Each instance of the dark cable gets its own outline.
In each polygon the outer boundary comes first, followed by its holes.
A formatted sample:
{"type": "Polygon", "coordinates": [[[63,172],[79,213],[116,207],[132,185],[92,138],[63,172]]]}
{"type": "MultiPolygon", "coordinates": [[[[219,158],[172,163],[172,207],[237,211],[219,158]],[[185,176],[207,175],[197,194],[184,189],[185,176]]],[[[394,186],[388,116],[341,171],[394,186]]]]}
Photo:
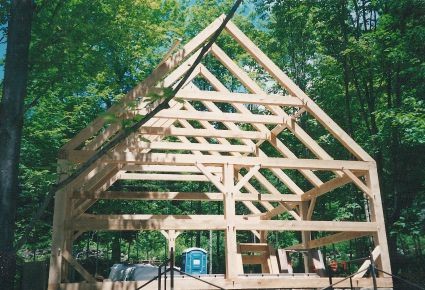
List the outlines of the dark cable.
{"type": "Polygon", "coordinates": [[[40,206],[33,216],[23,232],[23,237],[17,242],[15,250],[19,250],[24,245],[28,238],[28,234],[34,227],[36,222],[41,218],[57,191],[63,188],[74,180],[88,168],[92,164],[96,162],[117,145],[126,139],[129,135],[137,130],[163,109],[169,108],[169,102],[183,86],[202,59],[217,39],[227,24],[234,15],[238,7],[239,7],[243,0],[237,0],[219,27],[211,37],[206,45],[202,49],[200,53],[192,65],[172,92],[173,93],[140,120],[133,124],[131,127],[122,129],[113,139],[106,144],[98,151],[81,165],[78,169],[65,179],[52,187],[48,193],[40,206]]]}

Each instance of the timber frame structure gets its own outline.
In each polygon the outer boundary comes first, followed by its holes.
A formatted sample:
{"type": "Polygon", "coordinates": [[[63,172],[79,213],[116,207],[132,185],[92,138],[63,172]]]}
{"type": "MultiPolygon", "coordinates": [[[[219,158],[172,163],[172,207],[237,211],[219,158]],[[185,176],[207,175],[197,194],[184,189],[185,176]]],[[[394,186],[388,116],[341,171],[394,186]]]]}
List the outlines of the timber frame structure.
{"type": "MultiPolygon", "coordinates": [[[[280,274],[275,254],[267,244],[267,231],[295,231],[301,233],[302,243],[286,248],[305,250],[304,257],[305,273],[312,272],[308,250],[369,235],[374,243],[373,257],[381,270],[391,273],[376,162],[245,35],[230,21],[224,29],[281,87],[281,94],[269,94],[256,82],[215,43],[209,51],[250,93],[232,92],[202,64],[198,65],[184,87],[175,96],[181,100],[171,100],[169,109],[162,110],[146,124],[88,169],[65,188],[56,193],[55,200],[52,247],[49,277],[49,290],[64,289],[136,289],[142,281],[114,282],[99,282],[79,264],[72,254],[72,242],[84,231],[126,231],[159,230],[168,238],[169,247],[173,247],[179,232],[187,230],[213,230],[224,231],[226,274],[222,277],[205,276],[206,280],[227,289],[294,288],[317,288],[329,286],[328,278],[315,275],[290,275],[280,274]],[[143,214],[101,215],[87,214],[87,210],[99,199],[156,200],[195,200],[223,202],[224,215],[151,215],[143,214]],[[313,213],[317,198],[349,183],[354,184],[369,202],[370,218],[364,221],[313,221],[313,213]],[[204,181],[212,183],[217,192],[120,192],[107,190],[119,179],[146,180],[204,181]],[[299,126],[298,118],[307,113],[318,122],[349,151],[355,160],[335,160],[299,126]],[[289,132],[305,145],[315,157],[310,159],[300,158],[285,145],[279,134],[284,131],[289,132]],[[238,244],[236,231],[250,231],[258,238],[259,244],[238,244]],[[251,276],[243,273],[243,264],[261,264],[264,275],[251,276]],[[311,187],[303,191],[287,173],[287,169],[302,175],[311,187]],[[69,283],[66,276],[71,265],[86,281],[79,283],[69,283]],[[209,83],[214,90],[200,90],[192,81],[199,76],[209,83]],[[260,147],[267,141],[280,156],[268,157],[260,147]],[[274,186],[262,173],[263,169],[269,171],[283,186],[274,186]],[[316,171],[326,171],[333,174],[331,179],[323,182],[316,171]],[[242,203],[250,214],[237,214],[235,203],[242,203]],[[234,109],[231,113],[222,111],[217,103],[226,103],[234,109]],[[311,232],[330,232],[326,237],[311,239],[311,232]],[[260,190],[251,183],[254,179],[265,190],[260,190]],[[202,103],[203,110],[196,109],[193,102],[202,103]],[[262,255],[243,255],[247,252],[260,252],[262,255]],[[202,125],[193,127],[193,120],[202,125]]],[[[220,16],[180,50],[163,61],[148,78],[129,92],[121,102],[110,108],[108,112],[122,119],[131,118],[137,114],[145,114],[155,106],[145,99],[151,93],[175,85],[188,69],[200,51],[201,47],[221,24],[225,16],[220,16]]],[[[88,159],[121,129],[121,123],[107,124],[104,116],[100,116],[63,147],[58,162],[58,169],[62,178],[69,173],[69,169],[88,159]]],[[[176,278],[175,289],[214,289],[195,280],[176,278]]],[[[364,272],[354,276],[354,287],[372,286],[371,278],[364,277],[364,272]]],[[[379,287],[393,287],[390,276],[382,275],[376,279],[379,287]]],[[[360,267],[367,268],[368,261],[360,267]]],[[[340,287],[349,285],[347,280],[340,287]]]]}

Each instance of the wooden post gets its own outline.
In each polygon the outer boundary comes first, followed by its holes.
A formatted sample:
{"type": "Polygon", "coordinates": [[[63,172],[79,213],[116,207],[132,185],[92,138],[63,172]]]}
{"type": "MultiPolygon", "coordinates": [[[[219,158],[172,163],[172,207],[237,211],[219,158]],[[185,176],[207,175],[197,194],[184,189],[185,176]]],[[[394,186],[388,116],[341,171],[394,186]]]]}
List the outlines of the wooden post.
{"type": "Polygon", "coordinates": [[[237,260],[237,245],[236,240],[235,217],[235,200],[233,191],[234,185],[234,166],[229,164],[224,164],[223,168],[224,188],[225,189],[224,196],[224,216],[226,224],[225,235],[226,251],[225,249],[226,269],[226,279],[235,279],[237,276],[237,269],[239,268],[234,265],[237,260]]]}
{"type": "MultiPolygon", "coordinates": [[[[308,248],[308,244],[311,240],[311,232],[309,231],[302,231],[301,233],[302,243],[305,249],[308,249],[307,252],[303,252],[304,268],[305,273],[309,273],[311,268],[312,268],[312,261],[311,252],[308,248]]],[[[303,221],[305,220],[309,220],[308,215],[309,205],[310,201],[304,201],[306,202],[301,202],[300,207],[300,214],[303,221]]]]}
{"type": "MultiPolygon", "coordinates": [[[[72,231],[65,231],[65,227],[64,225],[66,218],[71,216],[71,200],[65,191],[61,191],[56,193],[55,197],[54,212],[53,228],[51,252],[48,287],[49,290],[54,290],[58,289],[60,282],[65,278],[67,278],[69,267],[63,261],[62,254],[64,250],[71,252],[72,246],[72,231]]],[[[58,159],[57,165],[58,181],[61,181],[69,175],[69,169],[70,165],[68,161],[62,159],[58,159]]]]}
{"type": "Polygon", "coordinates": [[[48,286],[48,290],[57,290],[62,280],[63,259],[62,254],[64,243],[65,237],[64,224],[66,217],[66,213],[65,209],[67,205],[67,199],[66,192],[56,192],[55,198],[54,213],[53,227],[52,242],[50,263],[49,276],[48,286]]]}
{"type": "MultiPolygon", "coordinates": [[[[261,265],[261,272],[264,273],[270,273],[270,269],[268,261],[268,253],[261,253],[262,257],[263,257],[261,265]]],[[[266,244],[268,243],[267,239],[268,233],[268,231],[260,231],[260,243],[266,244]]]]}
{"type": "MultiPolygon", "coordinates": [[[[67,178],[72,170],[72,165],[67,161],[59,158],[57,168],[59,182],[67,178]]],[[[74,240],[73,236],[73,231],[64,229],[64,241],[63,250],[68,251],[66,252],[72,253],[73,242],[74,240]]],[[[73,212],[75,200],[73,200],[70,196],[65,201],[67,204],[65,208],[65,217],[69,217],[73,216],[73,212]]],[[[62,280],[68,280],[70,267],[69,263],[65,263],[62,265],[63,269],[62,276],[62,280]]]]}
{"type": "MultiPolygon", "coordinates": [[[[380,246],[381,254],[377,261],[377,267],[382,270],[388,273],[391,273],[391,268],[386,234],[384,217],[380,189],[378,175],[376,165],[375,163],[374,165],[368,172],[366,179],[367,186],[369,187],[372,197],[368,198],[371,204],[370,208],[371,210],[371,222],[376,222],[378,225],[378,229],[376,234],[374,234],[374,240],[375,246],[380,246]]],[[[384,274],[383,277],[387,277],[390,275],[384,274]]]]}
{"type": "Polygon", "coordinates": [[[177,237],[181,234],[181,231],[171,230],[165,231],[167,232],[167,236],[166,236],[168,243],[168,253],[171,253],[172,249],[173,249],[175,253],[176,245],[176,241],[177,237]]]}

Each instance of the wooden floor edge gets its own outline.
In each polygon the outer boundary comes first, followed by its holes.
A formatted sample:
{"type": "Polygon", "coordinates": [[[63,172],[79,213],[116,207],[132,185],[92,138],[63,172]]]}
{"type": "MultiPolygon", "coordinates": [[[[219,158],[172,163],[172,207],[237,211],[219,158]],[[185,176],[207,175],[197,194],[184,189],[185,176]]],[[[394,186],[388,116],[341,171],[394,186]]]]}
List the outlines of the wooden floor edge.
{"type": "MultiPolygon", "coordinates": [[[[310,288],[315,289],[329,286],[329,279],[316,277],[276,277],[264,276],[262,277],[251,276],[247,277],[237,277],[234,281],[212,277],[203,278],[207,281],[226,289],[261,289],[286,288],[301,289],[310,288]]],[[[114,282],[109,282],[85,283],[61,283],[60,290],[133,290],[143,285],[146,281],[136,281],[114,282]]],[[[218,289],[207,284],[193,279],[189,277],[175,278],[175,290],[196,290],[218,289]]],[[[354,287],[373,287],[373,282],[371,278],[361,278],[352,281],[354,287]]],[[[383,277],[377,279],[377,284],[378,288],[390,289],[393,287],[392,278],[383,277]]],[[[156,281],[142,288],[148,290],[159,289],[156,281]]],[[[338,284],[338,288],[350,287],[350,281],[348,279],[338,284]]],[[[344,278],[334,278],[333,283],[338,282],[344,278]]],[[[170,288],[169,279],[167,279],[167,288],[170,288]]]]}

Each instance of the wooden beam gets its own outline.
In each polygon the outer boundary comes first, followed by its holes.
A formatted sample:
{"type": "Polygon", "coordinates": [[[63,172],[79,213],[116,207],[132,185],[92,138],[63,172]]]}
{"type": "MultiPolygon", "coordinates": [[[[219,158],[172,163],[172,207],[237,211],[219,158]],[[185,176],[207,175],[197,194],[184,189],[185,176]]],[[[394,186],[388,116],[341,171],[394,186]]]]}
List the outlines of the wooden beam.
{"type": "Polygon", "coordinates": [[[266,262],[266,258],[262,255],[242,255],[242,263],[245,265],[263,264],[266,262]]]}
{"type": "Polygon", "coordinates": [[[139,173],[121,173],[119,179],[124,180],[140,180],[163,181],[189,181],[208,182],[210,181],[206,176],[197,174],[161,174],[139,173]]]}
{"type": "Polygon", "coordinates": [[[268,252],[269,250],[269,245],[266,243],[240,243],[239,246],[239,250],[241,253],[252,252],[268,252]]]}
{"type": "MultiPolygon", "coordinates": [[[[190,154],[176,154],[154,153],[146,153],[148,154],[129,152],[110,152],[102,161],[106,163],[124,163],[157,165],[161,164],[182,165],[192,165],[198,163],[202,163],[206,165],[228,164],[238,165],[242,167],[248,167],[255,166],[259,164],[265,168],[309,169],[320,170],[340,170],[347,169],[361,171],[367,171],[373,163],[362,161],[328,160],[306,159],[277,158],[251,157],[225,156],[213,156],[209,155],[197,156],[190,154]]],[[[68,152],[67,157],[72,162],[83,162],[91,156],[91,152],[73,150],[68,152]]]]}
{"type": "MultiPolygon", "coordinates": [[[[117,181],[121,175],[119,170],[124,166],[120,164],[111,168],[110,165],[105,166],[103,170],[97,174],[102,176],[91,187],[85,186],[81,187],[83,191],[87,191],[95,193],[104,191],[107,189],[117,181]]],[[[97,200],[89,197],[88,199],[84,200],[80,203],[73,209],[72,216],[77,216],[83,213],[88,210],[91,206],[95,204],[97,200]]],[[[96,179],[97,176],[95,176],[91,179],[96,179]]]]}
{"type": "Polygon", "coordinates": [[[268,231],[349,231],[368,232],[372,233],[377,231],[377,224],[372,222],[348,222],[326,221],[294,221],[272,220],[247,220],[236,223],[237,230],[250,230],[252,229],[268,231]]]}
{"type": "MultiPolygon", "coordinates": [[[[286,127],[309,149],[319,158],[328,160],[333,158],[312,138],[300,127],[294,119],[278,106],[269,105],[265,107],[276,115],[280,116],[284,119],[284,123],[277,126],[281,126],[279,132],[286,127]]],[[[262,89],[241,69],[231,60],[221,48],[216,45],[212,45],[212,52],[222,64],[228,68],[248,89],[256,93],[264,93],[262,89]]],[[[238,110],[248,110],[239,104],[235,104],[234,107],[241,108],[238,110]]],[[[344,175],[339,171],[334,172],[339,176],[344,175]]],[[[260,130],[269,130],[266,128],[259,128],[260,130]]],[[[252,124],[255,126],[260,126],[257,124],[252,124]]],[[[286,184],[290,188],[291,184],[286,184]]],[[[311,175],[309,179],[311,179],[311,175]]]]}
{"type": "MultiPolygon", "coordinates": [[[[159,172],[180,173],[201,173],[201,171],[195,166],[183,166],[157,165],[127,165],[122,168],[123,171],[138,172],[159,172]]],[[[222,172],[222,167],[218,166],[214,166],[216,167],[208,167],[209,171],[215,174],[221,174],[222,172]]]]}
{"type": "Polygon", "coordinates": [[[97,174],[93,176],[85,183],[81,186],[82,190],[87,191],[93,191],[102,188],[101,190],[105,190],[108,188],[119,178],[120,170],[124,165],[118,164],[102,164],[103,166],[101,170],[97,174]]]}
{"type": "Polygon", "coordinates": [[[357,187],[370,197],[374,198],[373,197],[372,194],[369,188],[354,174],[349,170],[343,170],[343,171],[353,182],[357,187]]]}
{"type": "Polygon", "coordinates": [[[93,230],[111,230],[109,231],[122,230],[225,230],[225,222],[223,216],[213,215],[83,215],[78,218],[69,222],[68,227],[86,231],[93,230]]]}
{"type": "MultiPolygon", "coordinates": [[[[328,277],[324,277],[308,276],[302,273],[296,273],[292,275],[287,276],[283,275],[257,275],[253,277],[248,275],[242,275],[233,280],[227,280],[223,277],[216,275],[212,277],[205,276],[201,279],[225,289],[281,289],[282,285],[288,289],[310,289],[325,288],[329,286],[329,281],[328,277]]],[[[123,290],[136,289],[148,281],[120,281],[114,282],[106,280],[102,282],[92,283],[64,283],[60,284],[60,290],[82,290],[105,289],[123,290]]],[[[189,279],[186,277],[175,277],[174,290],[205,290],[218,289],[209,285],[204,282],[193,279],[189,279]]],[[[351,281],[354,288],[370,288],[373,284],[371,278],[359,278],[351,281]]],[[[393,288],[392,278],[382,278],[380,277],[376,279],[378,288],[393,288]]],[[[350,288],[350,280],[343,277],[333,277],[333,282],[338,283],[338,288],[350,288]]],[[[159,288],[155,282],[143,287],[143,290],[156,290],[159,288]]]]}
{"type": "Polygon", "coordinates": [[[260,168],[260,165],[256,165],[249,170],[247,174],[240,179],[233,189],[235,193],[238,193],[243,186],[256,174],[260,168]]]}
{"type": "Polygon", "coordinates": [[[251,147],[244,145],[234,145],[212,144],[189,143],[171,142],[161,141],[159,142],[136,142],[135,144],[131,144],[127,149],[151,149],[156,150],[154,149],[161,150],[185,150],[189,151],[190,150],[207,151],[230,152],[255,153],[256,149],[255,147],[251,147]]]}
{"type": "MultiPolygon", "coordinates": [[[[142,230],[223,230],[227,227],[224,216],[220,215],[90,215],[84,214],[79,217],[68,222],[67,228],[74,230],[142,230]]],[[[328,231],[332,232],[337,231],[364,232],[372,233],[377,231],[377,224],[373,222],[348,222],[326,221],[297,221],[275,220],[261,220],[257,217],[252,217],[237,215],[235,218],[235,230],[292,231],[328,231]]]]}
{"type": "Polygon", "coordinates": [[[335,178],[328,181],[319,186],[312,189],[306,192],[302,195],[302,199],[305,200],[310,200],[314,198],[316,198],[324,194],[337,188],[345,185],[351,182],[351,180],[348,176],[344,175],[345,176],[335,178]]]}
{"type": "MultiPolygon", "coordinates": [[[[122,191],[109,191],[95,192],[75,191],[71,197],[75,199],[105,199],[128,200],[190,200],[223,201],[223,193],[207,192],[150,192],[128,191],[130,192],[122,191]]],[[[234,197],[236,201],[255,201],[262,202],[260,201],[277,202],[298,202],[302,201],[300,196],[289,194],[282,194],[278,196],[269,194],[249,193],[234,193],[234,197]]]]}
{"type": "MultiPolygon", "coordinates": [[[[73,197],[76,198],[87,198],[91,197],[97,199],[127,200],[166,200],[170,201],[179,200],[185,201],[183,200],[218,201],[223,201],[223,193],[207,192],[150,192],[128,191],[130,192],[122,191],[105,191],[95,194],[88,192],[74,192],[73,197]]],[[[249,196],[245,199],[253,199],[254,197],[249,196]]]]}
{"type": "MultiPolygon", "coordinates": [[[[159,89],[158,92],[163,92],[162,88],[168,88],[173,87],[178,80],[185,74],[194,63],[196,59],[199,55],[202,49],[203,48],[200,48],[184,61],[175,69],[168,75],[166,76],[162,82],[158,85],[159,89]]],[[[199,66],[195,67],[195,71],[199,71],[199,66]]],[[[206,52],[205,56],[209,54],[210,50],[206,52]]],[[[191,79],[191,77],[188,78],[191,79]]]]}
{"type": "Polygon", "coordinates": [[[200,137],[216,138],[219,137],[225,138],[244,139],[267,139],[268,135],[262,132],[252,131],[242,131],[222,130],[200,129],[193,129],[170,127],[171,128],[153,127],[143,127],[138,131],[142,134],[158,135],[169,136],[177,136],[200,137]]]}
{"type": "MultiPolygon", "coordinates": [[[[279,202],[293,202],[297,203],[302,201],[301,197],[297,195],[293,194],[282,194],[278,195],[268,194],[249,194],[253,196],[253,197],[258,196],[258,198],[256,199],[249,199],[252,201],[258,201],[279,202]]],[[[236,195],[236,199],[240,198],[238,196],[240,195],[236,195]]]]}
{"type": "Polygon", "coordinates": [[[97,202],[97,200],[92,198],[88,198],[88,199],[83,200],[73,209],[73,213],[72,216],[75,217],[80,215],[87,211],[89,208],[97,202]]]}
{"type": "Polygon", "coordinates": [[[201,91],[181,90],[176,94],[176,97],[185,100],[205,101],[218,102],[228,103],[251,104],[269,105],[290,106],[303,106],[303,102],[298,98],[292,96],[286,95],[285,96],[279,95],[255,94],[251,94],[231,92],[202,91],[201,91]]]}
{"type": "Polygon", "coordinates": [[[290,207],[284,203],[281,203],[280,205],[265,213],[260,217],[263,219],[270,219],[284,212],[288,212],[295,220],[301,220],[301,217],[290,207]]]}
{"type": "Polygon", "coordinates": [[[212,182],[215,187],[223,193],[227,192],[226,191],[225,188],[223,184],[218,177],[212,174],[202,163],[199,162],[195,164],[198,169],[212,182]]]}
{"type": "Polygon", "coordinates": [[[320,238],[312,240],[309,241],[305,244],[302,243],[291,246],[284,248],[287,250],[293,250],[312,249],[322,247],[331,244],[340,242],[354,239],[369,235],[370,235],[370,233],[364,232],[341,232],[339,233],[320,238]]]}
{"type": "Polygon", "coordinates": [[[316,203],[317,199],[318,198],[314,197],[310,200],[307,214],[307,219],[310,220],[312,219],[312,217],[316,203]]]}
{"type": "Polygon", "coordinates": [[[217,113],[198,111],[194,112],[185,110],[174,110],[166,109],[168,110],[163,110],[157,113],[156,117],[161,118],[179,119],[188,120],[201,120],[208,121],[225,122],[223,121],[232,122],[251,123],[274,124],[280,124],[284,122],[283,118],[279,116],[269,115],[262,115],[233,113],[217,113]]]}

